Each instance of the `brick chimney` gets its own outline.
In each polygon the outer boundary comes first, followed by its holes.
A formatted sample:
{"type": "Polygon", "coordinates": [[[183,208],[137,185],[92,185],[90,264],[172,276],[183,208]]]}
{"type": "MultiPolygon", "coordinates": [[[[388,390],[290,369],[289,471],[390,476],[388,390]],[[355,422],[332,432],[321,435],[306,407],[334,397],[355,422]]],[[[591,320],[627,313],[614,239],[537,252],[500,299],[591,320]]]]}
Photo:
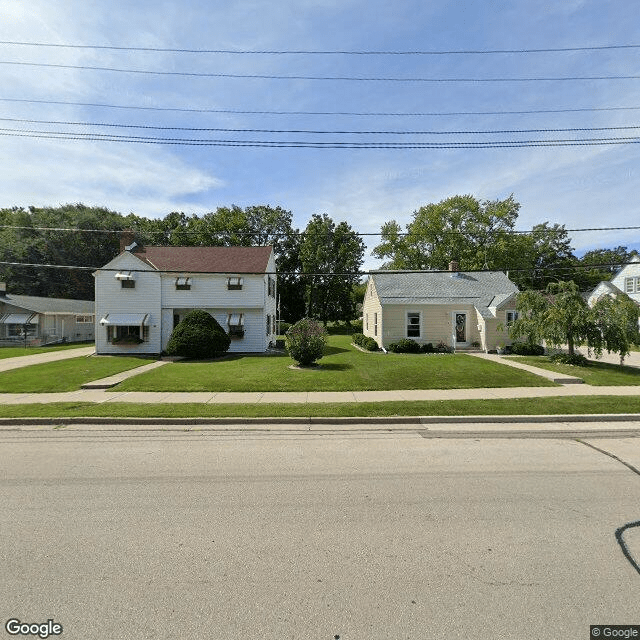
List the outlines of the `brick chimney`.
{"type": "Polygon", "coordinates": [[[459,265],[458,261],[454,260],[451,260],[448,266],[449,271],[452,272],[457,272],[459,269],[459,265]]]}
{"type": "Polygon", "coordinates": [[[120,252],[125,251],[129,247],[135,243],[134,237],[135,233],[132,229],[125,229],[120,232],[120,252]]]}

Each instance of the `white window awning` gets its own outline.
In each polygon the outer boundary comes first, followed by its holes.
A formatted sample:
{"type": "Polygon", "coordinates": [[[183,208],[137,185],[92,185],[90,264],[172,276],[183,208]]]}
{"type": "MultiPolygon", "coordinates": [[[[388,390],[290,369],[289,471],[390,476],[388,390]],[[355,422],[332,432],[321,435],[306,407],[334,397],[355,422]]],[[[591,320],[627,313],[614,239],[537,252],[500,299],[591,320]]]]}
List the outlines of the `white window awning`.
{"type": "Polygon", "coordinates": [[[176,285],[179,286],[187,286],[191,284],[191,278],[189,277],[178,277],[176,280],[176,285]]]}
{"type": "Polygon", "coordinates": [[[100,320],[100,324],[104,326],[141,326],[149,324],[149,314],[114,314],[108,313],[100,320]]]}
{"type": "Polygon", "coordinates": [[[230,314],[228,320],[229,327],[230,326],[242,326],[243,324],[243,314],[230,314]]]}
{"type": "Polygon", "coordinates": [[[125,271],[121,272],[117,272],[114,277],[118,280],[134,280],[134,276],[131,271],[125,271]]]}
{"type": "Polygon", "coordinates": [[[30,313],[28,314],[9,314],[1,318],[0,321],[1,324],[36,324],[35,319],[37,314],[30,313]]]}

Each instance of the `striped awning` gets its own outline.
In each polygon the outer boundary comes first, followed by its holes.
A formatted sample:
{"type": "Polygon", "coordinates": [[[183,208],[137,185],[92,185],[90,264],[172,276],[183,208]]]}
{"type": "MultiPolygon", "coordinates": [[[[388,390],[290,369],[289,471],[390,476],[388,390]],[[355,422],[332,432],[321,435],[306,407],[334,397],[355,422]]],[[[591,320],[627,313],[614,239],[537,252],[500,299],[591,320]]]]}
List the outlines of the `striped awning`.
{"type": "Polygon", "coordinates": [[[141,326],[149,324],[149,314],[111,314],[107,314],[100,320],[100,324],[104,326],[141,326]]]}
{"type": "Polygon", "coordinates": [[[0,320],[0,324],[36,324],[36,321],[35,321],[37,314],[29,313],[27,314],[10,314],[3,316],[0,320]]]}

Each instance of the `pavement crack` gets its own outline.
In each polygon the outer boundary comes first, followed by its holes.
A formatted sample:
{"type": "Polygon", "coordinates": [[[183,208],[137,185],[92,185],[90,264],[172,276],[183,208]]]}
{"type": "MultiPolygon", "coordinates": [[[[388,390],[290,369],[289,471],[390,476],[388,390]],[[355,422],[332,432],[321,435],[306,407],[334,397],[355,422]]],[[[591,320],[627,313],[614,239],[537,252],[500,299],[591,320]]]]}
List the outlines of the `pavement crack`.
{"type": "Polygon", "coordinates": [[[622,464],[640,477],[640,470],[633,465],[627,462],[616,455],[606,450],[596,446],[580,438],[576,438],[575,441],[582,444],[611,458],[622,464]]]}

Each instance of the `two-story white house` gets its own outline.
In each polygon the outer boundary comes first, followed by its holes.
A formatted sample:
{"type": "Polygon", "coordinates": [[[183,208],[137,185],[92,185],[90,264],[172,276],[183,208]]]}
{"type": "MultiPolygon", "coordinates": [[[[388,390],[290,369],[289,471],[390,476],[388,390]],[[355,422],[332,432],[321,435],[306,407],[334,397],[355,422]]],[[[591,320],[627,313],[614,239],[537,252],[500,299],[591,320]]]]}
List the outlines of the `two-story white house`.
{"type": "Polygon", "coordinates": [[[97,354],[160,354],[165,350],[173,329],[188,312],[201,308],[211,314],[231,337],[230,352],[264,352],[276,339],[276,289],[275,260],[272,247],[170,247],[129,245],[114,259],[95,272],[95,337],[97,354]]]}
{"type": "Polygon", "coordinates": [[[589,296],[588,301],[589,306],[593,306],[598,299],[605,295],[616,295],[620,293],[625,293],[633,300],[640,305],[640,256],[635,255],[631,258],[628,264],[624,265],[613,277],[610,281],[604,281],[600,282],[589,296]]]}

